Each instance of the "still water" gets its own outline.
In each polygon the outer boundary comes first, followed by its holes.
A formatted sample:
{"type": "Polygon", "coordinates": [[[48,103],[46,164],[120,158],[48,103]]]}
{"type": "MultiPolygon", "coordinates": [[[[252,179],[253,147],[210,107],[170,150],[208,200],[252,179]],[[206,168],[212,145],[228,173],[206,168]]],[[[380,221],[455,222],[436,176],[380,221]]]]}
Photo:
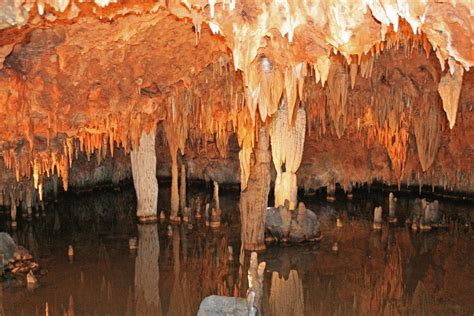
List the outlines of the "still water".
{"type": "MultiPolygon", "coordinates": [[[[5,280],[0,288],[0,315],[74,315],[196,315],[201,300],[210,294],[244,296],[248,286],[246,273],[249,254],[245,255],[242,267],[239,260],[240,234],[238,191],[221,191],[222,224],[220,229],[212,230],[199,221],[191,227],[186,224],[173,225],[168,232],[168,223],[142,226],[137,225],[134,211],[135,199],[133,189],[127,187],[116,190],[104,190],[75,196],[70,194],[47,206],[46,216],[20,221],[16,232],[10,232],[5,212],[0,216],[0,230],[9,232],[19,244],[29,249],[42,268],[38,287],[30,290],[19,280],[5,280]],[[138,249],[134,252],[128,251],[129,239],[138,236],[138,249]],[[70,262],[67,256],[67,245],[72,245],[75,253],[74,261],[70,262]],[[231,259],[228,246],[232,246],[234,254],[231,259]]],[[[306,206],[320,216],[323,238],[320,242],[295,245],[270,245],[265,253],[259,254],[259,261],[266,261],[263,302],[265,315],[434,315],[474,315],[474,236],[470,217],[474,210],[472,205],[440,201],[440,208],[450,223],[448,228],[437,229],[427,233],[414,233],[403,224],[413,205],[413,198],[399,197],[399,226],[384,226],[381,232],[373,232],[370,219],[374,206],[383,205],[385,218],[388,200],[380,194],[373,196],[356,196],[351,203],[342,198],[334,203],[327,203],[314,197],[303,197],[306,206]],[[336,216],[343,217],[344,228],[335,228],[336,216]]],[[[169,188],[159,188],[159,210],[169,208],[169,188]]],[[[203,200],[210,197],[212,188],[198,187],[187,192],[190,198],[200,194],[203,200]]]]}

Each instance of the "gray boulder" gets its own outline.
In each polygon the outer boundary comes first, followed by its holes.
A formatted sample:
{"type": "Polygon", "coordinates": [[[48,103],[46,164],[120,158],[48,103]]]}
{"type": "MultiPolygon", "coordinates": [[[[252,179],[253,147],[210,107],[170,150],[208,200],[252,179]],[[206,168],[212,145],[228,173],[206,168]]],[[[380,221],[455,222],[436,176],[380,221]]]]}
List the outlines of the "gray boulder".
{"type": "Polygon", "coordinates": [[[298,242],[314,240],[318,238],[320,234],[320,222],[318,216],[310,210],[306,209],[304,203],[300,202],[297,209],[293,212],[289,211],[287,207],[283,206],[276,208],[271,207],[267,208],[265,220],[266,220],[265,225],[267,233],[279,240],[283,240],[284,241],[289,239],[292,242],[298,242]]]}
{"type": "Polygon", "coordinates": [[[247,300],[244,298],[228,297],[222,296],[212,295],[207,297],[201,302],[197,315],[200,316],[249,316],[249,310],[247,300]]]}
{"type": "Polygon", "coordinates": [[[2,255],[6,263],[7,262],[13,259],[14,259],[15,252],[17,248],[16,244],[12,238],[9,234],[4,232],[0,232],[0,258],[2,255]]]}

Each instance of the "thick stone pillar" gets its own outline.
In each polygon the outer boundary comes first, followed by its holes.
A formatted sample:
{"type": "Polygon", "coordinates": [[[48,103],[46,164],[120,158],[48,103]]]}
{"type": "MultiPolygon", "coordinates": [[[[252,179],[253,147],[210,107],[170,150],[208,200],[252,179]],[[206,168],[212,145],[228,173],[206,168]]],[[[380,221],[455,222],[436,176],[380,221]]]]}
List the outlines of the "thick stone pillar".
{"type": "Polygon", "coordinates": [[[264,128],[260,128],[258,141],[254,150],[254,164],[250,166],[250,174],[247,186],[245,190],[241,192],[240,201],[241,223],[242,227],[241,236],[243,247],[247,250],[265,250],[264,240],[265,218],[265,214],[268,203],[268,196],[270,188],[270,182],[271,154],[269,148],[269,141],[264,128]]]}
{"type": "Polygon", "coordinates": [[[131,162],[134,185],[137,197],[137,215],[140,222],[144,223],[157,221],[158,182],[156,176],[156,163],[155,140],[155,135],[152,130],[149,134],[143,131],[140,139],[140,143],[137,148],[134,148],[131,153],[131,162]]]}
{"type": "Polygon", "coordinates": [[[138,229],[139,239],[137,255],[135,265],[135,275],[136,315],[162,315],[162,310],[159,289],[159,264],[160,248],[158,232],[158,227],[155,225],[138,225],[138,229]]]}

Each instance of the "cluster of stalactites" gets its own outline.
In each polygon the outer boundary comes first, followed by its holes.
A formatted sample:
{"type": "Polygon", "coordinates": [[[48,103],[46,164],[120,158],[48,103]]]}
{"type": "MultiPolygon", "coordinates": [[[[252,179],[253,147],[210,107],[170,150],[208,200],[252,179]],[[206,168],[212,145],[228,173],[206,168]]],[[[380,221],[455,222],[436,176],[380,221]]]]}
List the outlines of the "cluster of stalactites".
{"type": "Polygon", "coordinates": [[[34,148],[34,150],[19,150],[12,148],[3,151],[3,158],[6,168],[12,170],[18,183],[24,178],[33,179],[33,188],[38,191],[40,201],[43,196],[43,182],[45,177],[49,177],[55,174],[62,179],[63,188],[66,192],[68,188],[68,182],[69,170],[72,166],[73,160],[78,158],[79,152],[84,152],[89,160],[93,154],[98,165],[105,159],[107,155],[114,156],[115,147],[122,146],[127,153],[131,143],[134,147],[139,141],[139,136],[141,131],[148,128],[148,124],[142,121],[140,115],[131,116],[126,120],[122,122],[119,117],[111,115],[104,120],[103,124],[93,127],[81,128],[75,137],[58,137],[63,146],[52,145],[48,142],[49,146],[47,150],[39,150],[39,148],[34,148]]]}
{"type": "MultiPolygon", "coordinates": [[[[357,96],[351,96],[349,86],[353,89],[358,75],[363,78],[369,78],[373,71],[375,59],[380,55],[377,49],[373,55],[366,56],[362,61],[353,59],[351,64],[345,65],[344,60],[335,55],[331,60],[327,84],[325,90],[314,83],[318,78],[317,73],[310,73],[310,77],[306,81],[307,88],[303,99],[308,114],[309,132],[315,129],[318,135],[325,135],[329,126],[333,134],[340,138],[348,127],[352,128],[349,133],[366,133],[368,147],[374,140],[385,146],[399,185],[407,174],[405,170],[411,133],[415,135],[417,150],[422,173],[426,173],[433,164],[439,148],[441,131],[443,125],[440,115],[440,106],[435,95],[421,91],[413,84],[413,80],[396,69],[391,69],[390,72],[396,72],[397,81],[391,84],[384,81],[370,79],[373,92],[370,99],[363,101],[357,96]],[[352,102],[357,99],[357,104],[352,102]]],[[[451,128],[454,124],[462,79],[463,68],[458,65],[453,68],[455,73],[447,73],[441,81],[438,87],[451,128]]],[[[390,48],[394,53],[403,48],[405,56],[413,53],[414,49],[424,49],[428,55],[427,47],[431,47],[422,34],[404,40],[401,36],[388,37],[385,43],[385,49],[390,48]]],[[[431,73],[431,77],[436,81],[436,77],[431,73]]],[[[389,70],[385,70],[386,76],[389,70]]]]}

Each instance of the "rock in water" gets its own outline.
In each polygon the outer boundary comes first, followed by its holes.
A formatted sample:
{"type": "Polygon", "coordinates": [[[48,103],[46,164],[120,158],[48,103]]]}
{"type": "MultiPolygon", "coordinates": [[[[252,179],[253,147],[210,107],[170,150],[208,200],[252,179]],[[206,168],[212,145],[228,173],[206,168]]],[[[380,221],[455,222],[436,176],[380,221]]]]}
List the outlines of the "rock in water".
{"type": "Polygon", "coordinates": [[[17,248],[17,247],[11,236],[8,233],[2,232],[0,234],[0,256],[4,255],[4,258],[5,262],[6,262],[14,258],[15,252],[17,248]]]}
{"type": "Polygon", "coordinates": [[[247,302],[247,300],[243,298],[228,297],[213,295],[206,297],[201,303],[197,315],[200,316],[248,316],[249,312],[247,302]]]}
{"type": "Polygon", "coordinates": [[[298,207],[298,214],[292,218],[291,212],[284,207],[275,208],[271,207],[267,208],[265,219],[266,220],[265,225],[266,229],[271,235],[279,240],[284,240],[288,237],[291,242],[299,242],[315,240],[320,236],[320,224],[318,216],[310,210],[305,208],[304,204],[300,203],[298,207]]]}
{"type": "Polygon", "coordinates": [[[32,260],[33,258],[32,256],[27,249],[21,246],[17,246],[14,253],[14,259],[17,261],[32,260]]]}

